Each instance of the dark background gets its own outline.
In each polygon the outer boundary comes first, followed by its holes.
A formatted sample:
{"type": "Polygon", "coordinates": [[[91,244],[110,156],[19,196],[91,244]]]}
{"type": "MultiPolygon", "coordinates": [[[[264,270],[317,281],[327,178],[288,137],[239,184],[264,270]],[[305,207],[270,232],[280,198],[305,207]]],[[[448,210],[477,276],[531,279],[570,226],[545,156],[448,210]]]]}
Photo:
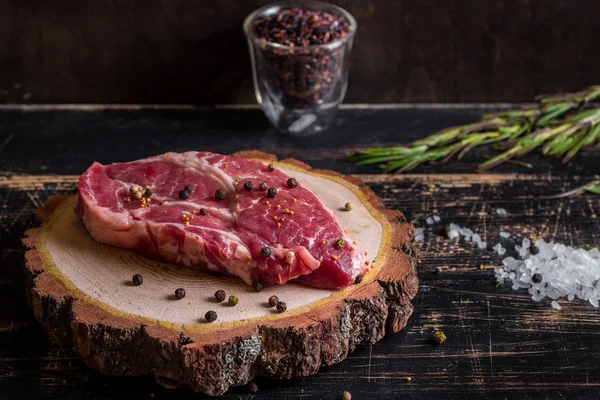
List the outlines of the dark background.
{"type": "MultiPolygon", "coordinates": [[[[0,103],[161,103],[206,105],[254,102],[248,52],[241,25],[245,15],[271,0],[134,0],[72,1],[0,0],[0,103]]],[[[358,20],[359,28],[352,57],[352,66],[346,103],[455,102],[529,102],[538,93],[575,90],[597,83],[600,59],[597,42],[600,37],[600,3],[596,0],[340,0],[332,1],[353,13],[358,20]]]]}

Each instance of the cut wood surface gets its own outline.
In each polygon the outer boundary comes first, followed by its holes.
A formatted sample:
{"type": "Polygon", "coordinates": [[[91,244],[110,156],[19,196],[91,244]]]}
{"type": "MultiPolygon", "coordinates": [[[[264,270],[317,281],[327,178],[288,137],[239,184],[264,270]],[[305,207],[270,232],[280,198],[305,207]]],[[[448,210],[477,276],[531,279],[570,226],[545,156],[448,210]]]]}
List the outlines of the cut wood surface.
{"type": "Polygon", "coordinates": [[[237,156],[272,162],[284,172],[296,178],[317,195],[338,217],[341,224],[372,258],[372,269],[360,283],[338,291],[320,290],[292,284],[273,287],[258,293],[235,277],[215,276],[148,260],[130,251],[100,244],[93,240],[73,211],[77,196],[51,198],[36,212],[43,225],[27,231],[24,243],[29,250],[25,255],[28,299],[36,317],[50,336],[59,343],[72,344],[87,365],[110,375],[136,375],[153,374],[164,386],[183,386],[212,395],[224,394],[229,387],[247,384],[256,376],[286,379],[315,374],[320,367],[339,363],[358,345],[375,343],[387,333],[396,333],[404,327],[413,310],[410,301],[417,292],[416,262],[411,244],[414,230],[400,212],[384,210],[380,199],[356,178],[342,176],[331,171],[317,171],[296,160],[277,161],[274,156],[254,151],[247,151],[237,156]],[[238,297],[240,303],[235,307],[216,303],[213,295],[218,288],[238,297]],[[276,295],[289,306],[283,314],[266,305],[269,295],[276,295]],[[132,286],[130,279],[137,272],[146,278],[141,286],[132,286]],[[203,316],[209,309],[217,312],[218,320],[209,324],[203,316]],[[174,290],[179,287],[186,288],[186,297],[180,300],[174,299],[174,290]],[[352,211],[343,211],[343,205],[349,201],[356,205],[352,211]]]}
{"type": "MultiPolygon", "coordinates": [[[[405,329],[372,345],[360,346],[342,362],[322,369],[314,376],[290,380],[256,379],[260,389],[255,399],[338,399],[342,390],[350,391],[355,399],[390,398],[415,399],[591,399],[600,397],[600,312],[585,302],[559,300],[563,311],[552,310],[548,301],[534,303],[525,291],[495,285],[493,269],[501,265],[501,257],[488,250],[477,250],[472,243],[446,239],[438,234],[442,224],[452,222],[474,229],[492,246],[500,240],[499,231],[512,232],[511,239],[502,239],[505,248],[524,237],[550,240],[585,247],[600,245],[600,196],[588,195],[559,200],[539,200],[540,196],[566,191],[591,180],[598,172],[599,148],[589,148],[567,165],[532,154],[525,159],[535,166],[530,170],[507,164],[482,175],[473,172],[478,161],[494,152],[482,148],[460,161],[437,167],[426,166],[404,175],[376,174],[377,168],[357,168],[342,159],[349,150],[374,144],[391,145],[419,138],[438,129],[468,122],[494,107],[479,108],[401,109],[363,109],[341,111],[337,126],[308,140],[288,137],[268,128],[259,110],[196,111],[114,110],[81,112],[65,110],[25,111],[0,111],[0,305],[0,337],[0,398],[67,399],[136,399],[205,398],[182,388],[176,392],[157,385],[153,377],[117,377],[104,375],[86,367],[71,346],[50,343],[26,303],[21,236],[33,224],[32,213],[53,195],[74,195],[76,176],[96,159],[104,163],[139,158],[167,151],[202,149],[229,153],[256,146],[282,157],[293,157],[317,167],[356,174],[383,200],[386,209],[401,210],[408,220],[426,228],[425,242],[414,243],[422,263],[418,265],[420,288],[413,301],[414,311],[405,329]],[[437,347],[428,342],[435,329],[443,329],[449,341],[437,347]],[[422,218],[437,213],[443,221],[429,228],[422,218]],[[502,218],[495,213],[496,208],[505,208],[509,214],[502,218]]],[[[231,388],[223,399],[247,399],[245,388],[231,388]]]]}

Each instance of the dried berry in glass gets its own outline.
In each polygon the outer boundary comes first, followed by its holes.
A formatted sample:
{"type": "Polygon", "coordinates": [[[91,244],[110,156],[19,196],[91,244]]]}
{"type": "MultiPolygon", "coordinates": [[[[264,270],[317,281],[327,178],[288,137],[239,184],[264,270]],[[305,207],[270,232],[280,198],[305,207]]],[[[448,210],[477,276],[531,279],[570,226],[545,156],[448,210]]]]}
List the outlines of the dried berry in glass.
{"type": "Polygon", "coordinates": [[[330,4],[311,1],[307,2],[287,2],[266,6],[257,10],[245,19],[244,29],[249,44],[256,97],[261,107],[271,122],[281,130],[298,135],[307,135],[323,131],[333,120],[336,112],[344,98],[348,79],[348,59],[356,29],[356,22],[351,14],[341,8],[330,4]]]}

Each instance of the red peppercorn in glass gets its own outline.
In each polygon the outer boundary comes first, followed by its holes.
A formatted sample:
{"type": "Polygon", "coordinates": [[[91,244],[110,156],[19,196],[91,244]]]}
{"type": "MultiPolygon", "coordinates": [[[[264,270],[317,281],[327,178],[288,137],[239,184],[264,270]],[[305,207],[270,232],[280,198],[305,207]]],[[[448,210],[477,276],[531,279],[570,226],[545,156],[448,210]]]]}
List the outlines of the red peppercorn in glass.
{"type": "Polygon", "coordinates": [[[244,30],[249,43],[255,92],[258,101],[269,120],[282,131],[298,135],[308,135],[322,131],[331,123],[345,95],[348,77],[348,65],[346,59],[350,52],[357,26],[354,18],[345,10],[332,4],[310,1],[297,3],[289,2],[278,3],[260,8],[248,16],[244,23],[244,30]]]}

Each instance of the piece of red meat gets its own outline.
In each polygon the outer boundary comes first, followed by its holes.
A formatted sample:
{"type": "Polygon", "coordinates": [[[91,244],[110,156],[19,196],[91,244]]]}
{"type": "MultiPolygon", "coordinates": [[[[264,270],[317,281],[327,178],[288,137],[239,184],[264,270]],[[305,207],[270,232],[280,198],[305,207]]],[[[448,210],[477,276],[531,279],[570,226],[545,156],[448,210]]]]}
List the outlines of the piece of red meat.
{"type": "Polygon", "coordinates": [[[297,187],[289,188],[287,184],[288,176],[280,170],[269,171],[266,163],[205,152],[188,152],[184,153],[171,153],[127,163],[117,163],[105,166],[95,162],[79,179],[79,199],[76,212],[94,238],[102,243],[135,250],[151,258],[202,270],[216,271],[238,276],[248,284],[260,283],[266,286],[285,283],[296,278],[302,283],[317,288],[335,289],[348,286],[367,269],[364,252],[355,246],[340,226],[334,214],[320,202],[318,198],[299,181],[297,187]],[[142,207],[141,201],[132,198],[129,189],[134,185],[151,188],[150,206],[142,207]],[[262,182],[279,190],[274,199],[258,187],[262,182]],[[191,191],[185,200],[179,199],[179,192],[189,185],[191,191]],[[227,194],[223,200],[218,200],[214,194],[220,188],[227,194]],[[334,245],[337,239],[343,239],[345,244],[341,249],[334,245]],[[248,192],[243,185],[249,180],[254,187],[248,192]],[[202,216],[201,208],[208,213],[202,216]]]}

